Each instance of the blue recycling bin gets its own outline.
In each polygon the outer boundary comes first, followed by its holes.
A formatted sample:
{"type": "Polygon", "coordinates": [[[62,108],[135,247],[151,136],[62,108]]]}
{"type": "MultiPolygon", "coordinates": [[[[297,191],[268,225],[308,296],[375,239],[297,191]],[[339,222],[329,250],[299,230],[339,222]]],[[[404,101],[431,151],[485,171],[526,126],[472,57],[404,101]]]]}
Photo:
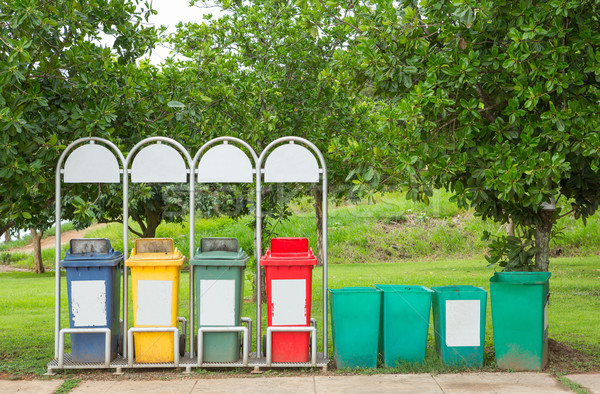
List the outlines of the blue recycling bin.
{"type": "MultiPolygon", "coordinates": [[[[70,328],[111,328],[111,359],[116,357],[120,333],[120,287],[121,265],[123,261],[123,254],[111,248],[109,239],[72,239],[64,260],[60,261],[60,266],[66,270],[70,324],[70,328]]],[[[71,334],[71,357],[74,362],[105,362],[105,335],[101,333],[82,334],[71,334]]]]}

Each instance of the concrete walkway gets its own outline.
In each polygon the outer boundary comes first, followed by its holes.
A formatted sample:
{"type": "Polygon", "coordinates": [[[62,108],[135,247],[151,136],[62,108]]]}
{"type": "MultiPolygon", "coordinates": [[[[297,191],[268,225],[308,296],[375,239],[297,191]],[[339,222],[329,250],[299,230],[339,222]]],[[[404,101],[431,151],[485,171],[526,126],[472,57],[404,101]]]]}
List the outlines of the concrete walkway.
{"type": "MultiPolygon", "coordinates": [[[[83,381],[71,392],[76,393],[136,393],[141,392],[145,394],[160,393],[345,393],[535,393],[562,393],[571,391],[547,373],[522,372],[514,373],[474,373],[433,375],[427,374],[383,375],[324,376],[290,377],[267,377],[260,375],[250,375],[246,378],[216,378],[169,380],[131,380],[83,381]]],[[[60,379],[46,380],[0,381],[0,393],[54,393],[64,382],[60,379]]],[[[600,373],[569,375],[565,377],[578,383],[591,393],[600,393],[600,373]]]]}

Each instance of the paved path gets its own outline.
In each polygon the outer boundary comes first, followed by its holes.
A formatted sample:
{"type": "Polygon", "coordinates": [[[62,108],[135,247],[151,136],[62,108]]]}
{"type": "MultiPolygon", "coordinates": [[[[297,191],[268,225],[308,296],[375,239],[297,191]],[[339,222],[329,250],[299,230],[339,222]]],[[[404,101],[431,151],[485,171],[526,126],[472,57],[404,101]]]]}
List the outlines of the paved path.
{"type": "MultiPolygon", "coordinates": [[[[567,388],[547,373],[523,372],[514,373],[474,373],[433,375],[427,374],[387,375],[318,376],[296,377],[267,377],[260,375],[250,375],[246,378],[216,378],[169,380],[118,380],[98,381],[90,380],[81,382],[72,392],[77,393],[136,393],[141,392],[145,394],[160,393],[258,393],[262,394],[275,393],[542,393],[546,394],[570,392],[567,388]]],[[[0,380],[0,393],[54,393],[63,382],[60,378],[51,380],[5,381],[0,380]]],[[[566,377],[582,386],[591,393],[600,393],[600,373],[568,375],[566,377]]]]}

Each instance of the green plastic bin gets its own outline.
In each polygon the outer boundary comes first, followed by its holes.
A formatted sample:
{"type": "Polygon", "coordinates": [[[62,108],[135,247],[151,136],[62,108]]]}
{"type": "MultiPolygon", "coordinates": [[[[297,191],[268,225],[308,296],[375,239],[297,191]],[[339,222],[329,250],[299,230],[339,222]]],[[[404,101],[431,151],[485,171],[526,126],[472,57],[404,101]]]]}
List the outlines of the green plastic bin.
{"type": "MultiPolygon", "coordinates": [[[[194,271],[194,283],[196,307],[195,321],[198,327],[214,327],[241,326],[241,308],[243,301],[244,272],[248,259],[248,255],[238,247],[238,240],[234,238],[203,238],[200,246],[190,264],[194,271]]],[[[208,362],[234,362],[240,359],[240,333],[226,333],[212,332],[203,334],[203,361],[208,362]]],[[[198,332],[196,327],[193,332],[198,332]]]]}
{"type": "Polygon", "coordinates": [[[338,368],[375,368],[377,365],[378,343],[381,302],[381,290],[365,287],[348,287],[340,289],[329,289],[329,300],[331,315],[331,324],[333,344],[333,352],[338,368]]]}
{"type": "Polygon", "coordinates": [[[420,286],[392,285],[375,285],[376,288],[383,291],[382,308],[380,325],[379,346],[379,352],[382,356],[384,365],[388,367],[394,367],[400,362],[423,363],[426,352],[431,305],[432,290],[426,287],[420,286]]]}
{"type": "Polygon", "coordinates": [[[486,291],[478,287],[462,285],[463,286],[450,286],[432,287],[433,293],[432,301],[436,350],[445,365],[455,367],[474,368],[483,366],[484,356],[485,328],[487,296],[486,291]]]}
{"type": "Polygon", "coordinates": [[[490,291],[492,314],[493,331],[496,361],[499,368],[519,370],[542,370],[548,361],[548,317],[549,279],[551,275],[549,272],[497,272],[490,280],[490,291]]]}

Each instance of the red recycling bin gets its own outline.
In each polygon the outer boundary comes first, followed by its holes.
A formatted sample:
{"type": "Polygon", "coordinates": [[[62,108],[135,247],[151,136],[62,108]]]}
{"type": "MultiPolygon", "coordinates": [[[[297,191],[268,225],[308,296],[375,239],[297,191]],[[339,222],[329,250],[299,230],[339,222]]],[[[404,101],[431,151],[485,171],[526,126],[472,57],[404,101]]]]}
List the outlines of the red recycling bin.
{"type": "MultiPolygon", "coordinates": [[[[312,270],[317,263],[316,257],[308,246],[308,238],[272,238],[271,247],[261,259],[261,266],[265,267],[267,298],[268,326],[306,327],[310,325],[311,306],[312,270]]],[[[272,337],[272,362],[307,362],[309,358],[309,333],[303,332],[273,332],[272,337]]]]}

